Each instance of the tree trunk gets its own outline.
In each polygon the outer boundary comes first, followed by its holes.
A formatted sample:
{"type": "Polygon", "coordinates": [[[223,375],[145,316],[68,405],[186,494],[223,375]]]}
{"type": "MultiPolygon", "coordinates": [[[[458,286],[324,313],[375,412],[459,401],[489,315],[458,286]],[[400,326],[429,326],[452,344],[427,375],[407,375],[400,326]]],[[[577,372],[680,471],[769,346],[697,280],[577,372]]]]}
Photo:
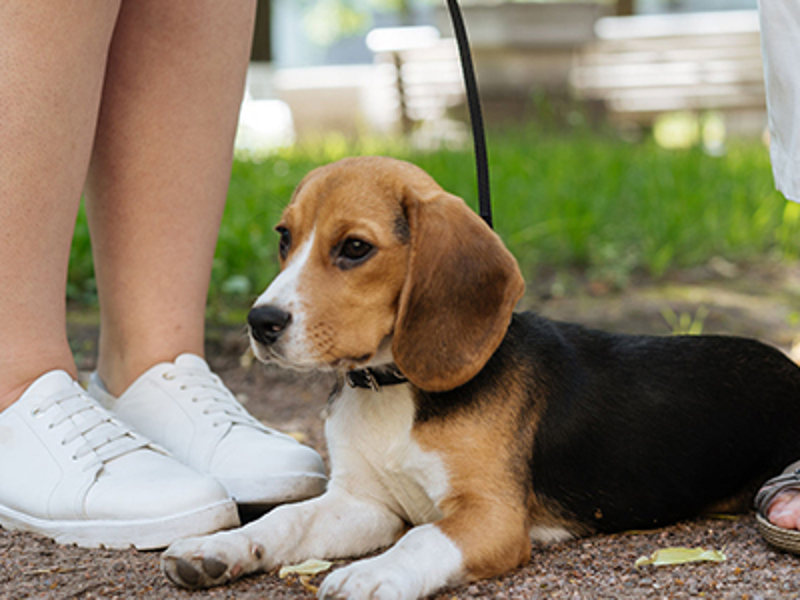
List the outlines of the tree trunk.
{"type": "Polygon", "coordinates": [[[629,16],[634,14],[634,10],[635,0],[616,0],[616,14],[619,16],[629,16]]]}
{"type": "Polygon", "coordinates": [[[271,20],[271,0],[258,0],[253,43],[251,54],[251,60],[256,61],[269,61],[272,59],[271,36],[270,26],[271,20]]]}

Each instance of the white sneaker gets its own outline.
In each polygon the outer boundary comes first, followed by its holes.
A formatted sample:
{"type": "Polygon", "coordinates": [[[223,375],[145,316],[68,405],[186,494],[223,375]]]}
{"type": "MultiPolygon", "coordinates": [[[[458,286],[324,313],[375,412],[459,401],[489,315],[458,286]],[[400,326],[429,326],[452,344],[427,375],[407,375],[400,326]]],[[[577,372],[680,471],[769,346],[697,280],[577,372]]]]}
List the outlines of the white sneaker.
{"type": "Polygon", "coordinates": [[[203,534],[238,525],[236,506],[217,482],[186,467],[142,436],[132,431],[100,406],[64,371],[57,370],[44,374],[29,387],[19,400],[0,413],[0,523],[3,527],[41,533],[61,543],[74,543],[81,546],[122,548],[132,546],[142,549],[165,547],[179,538],[203,534]]]}
{"type": "Polygon", "coordinates": [[[249,414],[202,358],[192,354],[183,354],[172,363],[158,364],[144,373],[118,399],[110,395],[95,372],[90,379],[89,393],[131,426],[165,447],[179,460],[198,471],[212,476],[224,486],[237,503],[245,505],[266,506],[308,498],[323,493],[327,481],[322,460],[314,450],[287,436],[265,426],[249,414]]]}

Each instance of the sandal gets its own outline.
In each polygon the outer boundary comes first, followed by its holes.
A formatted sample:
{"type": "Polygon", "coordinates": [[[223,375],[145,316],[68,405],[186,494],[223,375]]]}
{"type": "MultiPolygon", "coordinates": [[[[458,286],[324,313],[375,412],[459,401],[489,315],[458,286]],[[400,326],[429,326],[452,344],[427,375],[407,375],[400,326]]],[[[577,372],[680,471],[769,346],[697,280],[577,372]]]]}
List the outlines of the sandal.
{"type": "Polygon", "coordinates": [[[767,481],[761,488],[755,498],[756,518],[758,528],[765,540],[777,548],[794,553],[800,554],[800,531],[781,528],[769,522],[767,518],[767,511],[772,501],[779,493],[792,489],[800,491],[800,460],[785,469],[783,473],[767,481]]]}

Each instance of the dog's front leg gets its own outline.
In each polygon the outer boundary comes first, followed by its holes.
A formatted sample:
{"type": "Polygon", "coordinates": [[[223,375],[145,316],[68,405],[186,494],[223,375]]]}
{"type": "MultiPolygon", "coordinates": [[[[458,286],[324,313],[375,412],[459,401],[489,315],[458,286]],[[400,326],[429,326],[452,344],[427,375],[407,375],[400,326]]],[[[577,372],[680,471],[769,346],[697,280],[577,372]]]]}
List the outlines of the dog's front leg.
{"type": "Polygon", "coordinates": [[[374,598],[384,600],[414,599],[431,593],[444,586],[459,583],[463,578],[463,562],[461,550],[434,524],[427,524],[413,528],[393,547],[379,556],[359,561],[336,571],[325,579],[319,591],[319,598],[326,599],[366,600],[374,598]]]}
{"type": "Polygon", "coordinates": [[[438,522],[415,527],[403,536],[395,546],[379,556],[357,562],[336,571],[327,577],[320,589],[319,597],[325,599],[369,600],[411,600],[431,594],[444,587],[504,573],[528,560],[531,546],[526,525],[527,521],[524,510],[506,506],[491,500],[463,500],[455,502],[456,510],[438,522]]]}
{"type": "Polygon", "coordinates": [[[171,545],[162,556],[162,568],[169,579],[178,585],[189,588],[208,587],[225,583],[247,574],[271,569],[280,565],[301,562],[310,558],[332,558],[359,555],[391,544],[402,531],[404,525],[401,519],[378,502],[354,496],[341,488],[333,488],[318,498],[296,504],[280,506],[260,519],[241,528],[206,536],[181,540],[171,545]]]}

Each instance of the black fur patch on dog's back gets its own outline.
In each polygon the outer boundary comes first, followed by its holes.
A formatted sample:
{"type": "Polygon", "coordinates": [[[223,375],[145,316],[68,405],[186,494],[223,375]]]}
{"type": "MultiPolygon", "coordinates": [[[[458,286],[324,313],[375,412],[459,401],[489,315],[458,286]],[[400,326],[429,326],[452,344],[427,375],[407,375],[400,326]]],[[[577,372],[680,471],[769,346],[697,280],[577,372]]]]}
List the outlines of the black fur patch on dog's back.
{"type": "Polygon", "coordinates": [[[689,337],[618,336],[557,323],[554,330],[575,359],[569,361],[570,369],[552,390],[537,433],[531,465],[535,492],[553,499],[582,522],[604,532],[658,526],[694,515],[715,503],[753,488],[800,456],[800,369],[778,351],[753,340],[715,336],[689,337]]]}
{"type": "Polygon", "coordinates": [[[488,418],[499,402],[517,402],[518,427],[504,443],[517,445],[517,453],[527,465],[525,478],[538,498],[561,509],[566,520],[576,520],[590,529],[605,532],[654,527],[694,516],[715,503],[752,490],[800,456],[800,369],[779,351],[753,340],[718,336],[678,336],[668,337],[616,335],[548,320],[531,313],[515,313],[505,339],[479,375],[461,387],[442,393],[417,392],[416,423],[448,418],[467,410],[473,418],[488,418]],[[503,396],[502,390],[520,389],[521,381],[524,397],[503,396]]]}

